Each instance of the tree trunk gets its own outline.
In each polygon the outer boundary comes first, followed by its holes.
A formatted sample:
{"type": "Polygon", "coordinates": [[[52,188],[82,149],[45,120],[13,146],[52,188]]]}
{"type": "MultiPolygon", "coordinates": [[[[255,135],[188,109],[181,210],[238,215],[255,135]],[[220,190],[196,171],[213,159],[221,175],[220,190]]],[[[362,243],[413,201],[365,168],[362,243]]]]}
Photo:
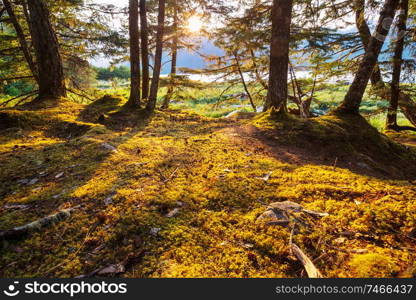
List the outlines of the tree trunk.
{"type": "Polygon", "coordinates": [[[272,108],[285,111],[287,110],[288,84],[287,86],[288,78],[289,48],[291,19],[292,15],[292,0],[273,0],[272,15],[272,32],[270,52],[270,64],[268,92],[264,109],[266,110],[272,108]]]}
{"type": "Polygon", "coordinates": [[[28,7],[30,15],[30,22],[32,41],[35,51],[39,77],[39,99],[51,97],[55,98],[66,96],[66,89],[62,61],[60,54],[58,41],[49,19],[50,15],[48,8],[43,0],[27,0],[28,7]]]}
{"type": "Polygon", "coordinates": [[[348,91],[341,105],[337,108],[337,112],[342,113],[358,114],[361,102],[368,83],[378,60],[378,57],[382,48],[391,26],[391,20],[393,20],[397,5],[399,0],[386,0],[382,9],[375,33],[370,39],[369,43],[359,68],[353,82],[348,91]]]}
{"type": "Polygon", "coordinates": [[[249,99],[251,105],[255,113],[257,110],[257,109],[255,105],[251,94],[248,89],[248,87],[244,78],[244,75],[241,69],[241,67],[239,57],[237,52],[234,52],[233,54],[235,58],[236,62],[237,70],[239,74],[245,91],[249,99]]]}
{"type": "MultiPolygon", "coordinates": [[[[364,49],[367,50],[371,37],[371,33],[367,23],[365,19],[365,0],[354,0],[354,9],[356,14],[355,16],[356,26],[360,36],[364,49]]],[[[377,63],[372,73],[371,78],[371,82],[373,87],[377,87],[381,88],[385,86],[382,78],[380,69],[377,63]]]]}
{"type": "Polygon", "coordinates": [[[405,38],[403,34],[406,32],[406,26],[408,14],[408,0],[401,0],[400,5],[400,14],[398,18],[397,27],[397,38],[396,45],[394,53],[393,62],[393,70],[391,86],[391,90],[390,105],[388,111],[386,126],[387,129],[391,129],[398,130],[397,118],[398,105],[400,94],[400,81],[402,64],[402,60],[404,48],[404,40],[405,38]]]}
{"type": "MultiPolygon", "coordinates": [[[[416,104],[409,95],[403,92],[399,92],[399,106],[402,112],[409,121],[416,127],[416,104]]],[[[377,95],[381,98],[390,101],[390,90],[386,86],[383,80],[381,74],[380,69],[377,65],[373,72],[371,79],[372,86],[373,86],[377,95]]],[[[371,34],[367,23],[364,18],[357,18],[356,20],[358,29],[360,33],[361,38],[364,48],[368,48],[368,42],[371,38],[371,34]]],[[[356,15],[364,15],[364,4],[363,0],[356,0],[355,5],[355,9],[359,9],[362,11],[356,15]]]]}
{"type": "Polygon", "coordinates": [[[146,0],[140,0],[140,17],[141,29],[140,34],[141,32],[141,45],[142,67],[142,100],[148,99],[149,93],[149,60],[148,37],[147,13],[146,0]]]}
{"type": "Polygon", "coordinates": [[[0,10],[0,19],[5,12],[6,12],[6,8],[4,7],[3,6],[0,10]]]}
{"type": "Polygon", "coordinates": [[[149,112],[153,112],[155,110],[159,85],[160,74],[161,70],[162,63],[163,45],[164,29],[165,11],[165,4],[166,0],[159,0],[158,11],[158,23],[156,41],[156,50],[155,54],[154,63],[153,73],[150,91],[149,100],[146,108],[149,112]]]}
{"type": "Polygon", "coordinates": [[[129,27],[130,49],[131,80],[130,98],[126,104],[126,106],[131,107],[140,107],[140,56],[139,33],[139,5],[138,0],[129,0],[129,27]]]}
{"type": "Polygon", "coordinates": [[[175,0],[173,4],[174,6],[174,13],[173,28],[174,34],[172,43],[171,56],[171,63],[170,82],[167,93],[165,97],[163,102],[162,109],[167,109],[168,107],[174,91],[176,82],[175,82],[177,71],[177,61],[178,39],[178,24],[177,5],[176,0],[175,0]]]}
{"type": "Polygon", "coordinates": [[[255,75],[257,80],[262,86],[263,88],[267,90],[268,88],[268,87],[267,83],[263,79],[260,74],[256,60],[256,57],[254,52],[253,49],[249,49],[252,61],[253,66],[255,71],[255,75]]]}
{"type": "Polygon", "coordinates": [[[4,5],[7,12],[10,18],[16,32],[23,54],[31,72],[35,79],[38,84],[39,84],[39,82],[38,73],[31,54],[29,48],[28,44],[25,37],[23,30],[18,21],[13,9],[12,5],[9,0],[3,0],[4,5]]]}

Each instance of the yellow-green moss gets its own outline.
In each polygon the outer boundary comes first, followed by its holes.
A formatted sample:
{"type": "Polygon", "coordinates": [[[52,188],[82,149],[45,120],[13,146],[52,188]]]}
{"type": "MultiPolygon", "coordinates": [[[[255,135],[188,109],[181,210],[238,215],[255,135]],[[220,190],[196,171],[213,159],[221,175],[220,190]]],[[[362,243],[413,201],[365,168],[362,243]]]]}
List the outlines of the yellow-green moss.
{"type": "MultiPolygon", "coordinates": [[[[255,220],[265,209],[265,203],[286,200],[294,201],[309,209],[330,213],[328,217],[314,220],[312,228],[302,228],[294,238],[296,243],[309,254],[326,277],[397,276],[408,270],[416,256],[410,249],[415,247],[414,240],[407,236],[415,228],[416,190],[412,182],[379,179],[334,166],[288,162],[264,150],[265,145],[251,137],[246,140],[228,129],[241,124],[237,120],[211,119],[179,111],[158,112],[151,120],[141,120],[139,127],[124,124],[114,130],[108,124],[88,123],[81,115],[88,107],[80,105],[73,109],[61,104],[67,110],[61,111],[56,107],[34,113],[41,125],[15,132],[8,131],[0,145],[1,178],[0,229],[6,229],[26,223],[64,207],[84,204],[70,219],[22,240],[4,245],[1,251],[0,274],[4,277],[27,277],[48,276],[71,277],[90,272],[101,266],[122,262],[132,254],[143,253],[141,259],[121,276],[132,277],[297,277],[302,275],[302,266],[292,258],[288,249],[290,231],[285,228],[259,225],[255,220]],[[51,136],[48,132],[51,123],[63,121],[90,125],[90,129],[79,137],[51,136]],[[29,210],[9,210],[4,204],[30,204],[29,210]],[[18,184],[17,180],[39,178],[34,185],[18,184]],[[166,214],[179,207],[179,212],[169,219],[166,214]],[[363,249],[369,253],[359,255],[349,251],[363,249]],[[117,151],[102,148],[104,143],[112,145],[117,151]],[[157,236],[150,234],[152,228],[161,228],[157,236]]],[[[282,133],[278,138],[297,140],[297,131],[324,132],[324,136],[346,132],[345,125],[339,125],[336,117],[305,122],[292,117],[281,123],[263,114],[253,122],[260,128],[269,121],[270,129],[280,126],[282,133]]],[[[97,103],[94,111],[102,111],[97,103]]],[[[128,120],[138,115],[133,113],[128,120]]]]}

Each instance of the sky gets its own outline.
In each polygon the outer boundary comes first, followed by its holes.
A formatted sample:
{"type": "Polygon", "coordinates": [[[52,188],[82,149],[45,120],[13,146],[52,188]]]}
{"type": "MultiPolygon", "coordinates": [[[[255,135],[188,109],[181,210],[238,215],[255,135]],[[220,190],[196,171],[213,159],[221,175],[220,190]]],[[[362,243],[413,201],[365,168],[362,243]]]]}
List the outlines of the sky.
{"type": "MultiPolygon", "coordinates": [[[[183,67],[197,69],[207,66],[207,63],[197,54],[183,49],[179,51],[178,58],[178,67],[183,67]]],[[[221,55],[223,54],[222,50],[214,46],[212,42],[206,39],[202,39],[201,48],[199,51],[205,54],[214,55],[221,55]]],[[[344,22],[339,22],[332,24],[331,28],[341,28],[340,31],[345,32],[350,32],[356,30],[354,23],[354,15],[350,14],[343,19],[351,24],[345,26],[344,22]]],[[[128,6],[128,0],[86,0],[91,3],[104,4],[110,4],[122,7],[128,6]]],[[[98,57],[90,61],[94,65],[104,67],[109,66],[110,62],[110,58],[98,57]]],[[[378,11],[367,11],[367,15],[366,17],[371,28],[375,24],[378,17],[378,11]]],[[[166,74],[170,72],[170,64],[168,63],[169,57],[165,54],[164,65],[162,70],[162,74],[166,74]]],[[[120,27],[120,21],[114,18],[114,27],[120,27]]],[[[236,0],[229,0],[232,1],[236,0]]]]}
{"type": "MultiPolygon", "coordinates": [[[[197,54],[184,49],[180,49],[178,56],[178,67],[182,67],[196,69],[200,69],[206,67],[207,63],[197,54]]],[[[214,46],[212,42],[204,38],[200,44],[202,53],[213,55],[220,55],[224,52],[218,48],[214,46]]],[[[128,4],[128,0],[89,0],[90,2],[100,4],[112,4],[121,7],[126,7],[128,4]]],[[[105,57],[98,57],[90,61],[93,65],[101,67],[106,67],[110,65],[110,59],[105,57]]],[[[165,63],[162,70],[162,74],[168,74],[170,71],[170,64],[166,63],[170,58],[166,56],[164,60],[165,63]]],[[[116,19],[114,21],[114,26],[119,27],[121,22],[116,19]]],[[[124,63],[127,65],[129,63],[124,63]]]]}

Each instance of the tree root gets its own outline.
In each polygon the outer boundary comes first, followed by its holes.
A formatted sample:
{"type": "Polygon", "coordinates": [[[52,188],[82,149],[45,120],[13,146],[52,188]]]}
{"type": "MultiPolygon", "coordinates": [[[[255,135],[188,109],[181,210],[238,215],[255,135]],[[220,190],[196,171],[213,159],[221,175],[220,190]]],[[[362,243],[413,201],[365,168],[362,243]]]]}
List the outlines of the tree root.
{"type": "Polygon", "coordinates": [[[291,250],[304,267],[307,273],[309,278],[323,278],[322,274],[320,272],[315,266],[311,260],[297,245],[292,243],[291,246],[291,250]]]}
{"type": "Polygon", "coordinates": [[[42,229],[53,225],[69,217],[73,211],[79,208],[81,206],[77,206],[72,208],[61,210],[56,213],[27,224],[17,227],[8,230],[0,231],[0,240],[7,240],[18,239],[23,237],[33,232],[42,230],[42,229]]]}

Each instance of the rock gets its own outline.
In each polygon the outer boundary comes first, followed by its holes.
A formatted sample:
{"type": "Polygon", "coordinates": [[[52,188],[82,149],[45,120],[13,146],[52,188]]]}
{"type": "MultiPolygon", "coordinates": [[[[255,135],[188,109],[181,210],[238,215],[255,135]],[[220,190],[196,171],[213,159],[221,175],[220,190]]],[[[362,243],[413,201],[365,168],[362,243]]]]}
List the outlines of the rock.
{"type": "Polygon", "coordinates": [[[358,166],[361,168],[369,170],[373,169],[367,164],[362,162],[358,162],[357,165],[358,166]]]}
{"type": "Polygon", "coordinates": [[[299,212],[303,210],[303,208],[300,204],[290,201],[284,201],[282,202],[276,202],[269,204],[268,209],[272,209],[274,211],[279,213],[289,211],[299,212]]]}
{"type": "Polygon", "coordinates": [[[345,243],[347,239],[344,237],[340,237],[334,240],[335,245],[336,244],[340,244],[338,245],[343,244],[345,243]]]}
{"type": "Polygon", "coordinates": [[[106,198],[104,199],[104,203],[105,205],[109,205],[113,203],[113,199],[115,195],[114,193],[112,194],[106,198]]]}
{"type": "Polygon", "coordinates": [[[27,209],[31,207],[28,205],[12,204],[7,204],[3,207],[6,209],[22,210],[26,210],[27,209]]]}
{"type": "Polygon", "coordinates": [[[287,226],[290,222],[290,220],[286,215],[282,214],[277,214],[271,209],[267,209],[266,211],[257,218],[257,221],[264,223],[268,225],[278,225],[287,226]]]}
{"type": "Polygon", "coordinates": [[[243,243],[243,247],[247,249],[251,249],[254,248],[254,245],[249,243],[245,243],[244,245],[243,243]]]}
{"type": "Polygon", "coordinates": [[[285,201],[281,202],[276,202],[269,204],[265,212],[258,217],[257,220],[268,225],[275,225],[288,226],[291,220],[291,218],[300,221],[292,214],[297,213],[302,213],[310,215],[316,217],[323,217],[329,215],[326,213],[322,213],[305,209],[299,204],[291,201],[285,201]]]}
{"type": "Polygon", "coordinates": [[[158,235],[161,230],[161,228],[151,228],[150,233],[151,235],[156,236],[158,235]]]}
{"type": "Polygon", "coordinates": [[[143,243],[143,242],[140,236],[139,235],[135,235],[134,238],[134,246],[137,248],[141,247],[143,243]]]}
{"type": "Polygon", "coordinates": [[[31,180],[26,184],[28,185],[32,185],[36,184],[39,180],[38,178],[35,178],[31,180]]]}
{"type": "Polygon", "coordinates": [[[172,210],[166,215],[167,218],[171,218],[174,217],[179,214],[180,210],[180,208],[176,208],[172,210]]]}
{"type": "Polygon", "coordinates": [[[274,173],[272,172],[270,172],[268,173],[262,177],[258,178],[264,180],[266,182],[270,179],[272,174],[274,173]]]}
{"type": "Polygon", "coordinates": [[[28,184],[30,180],[28,179],[21,179],[16,182],[19,184],[25,185],[28,184]]]}
{"type": "Polygon", "coordinates": [[[230,118],[236,115],[240,112],[240,110],[236,110],[228,114],[223,118],[227,118],[225,119],[230,118]]]}
{"type": "Polygon", "coordinates": [[[113,152],[118,152],[116,147],[113,146],[107,143],[104,143],[100,146],[105,150],[107,150],[113,152]]]}
{"type": "Polygon", "coordinates": [[[122,264],[112,264],[114,265],[110,265],[100,270],[97,274],[100,275],[117,274],[124,273],[125,271],[125,266],[122,264]]]}

